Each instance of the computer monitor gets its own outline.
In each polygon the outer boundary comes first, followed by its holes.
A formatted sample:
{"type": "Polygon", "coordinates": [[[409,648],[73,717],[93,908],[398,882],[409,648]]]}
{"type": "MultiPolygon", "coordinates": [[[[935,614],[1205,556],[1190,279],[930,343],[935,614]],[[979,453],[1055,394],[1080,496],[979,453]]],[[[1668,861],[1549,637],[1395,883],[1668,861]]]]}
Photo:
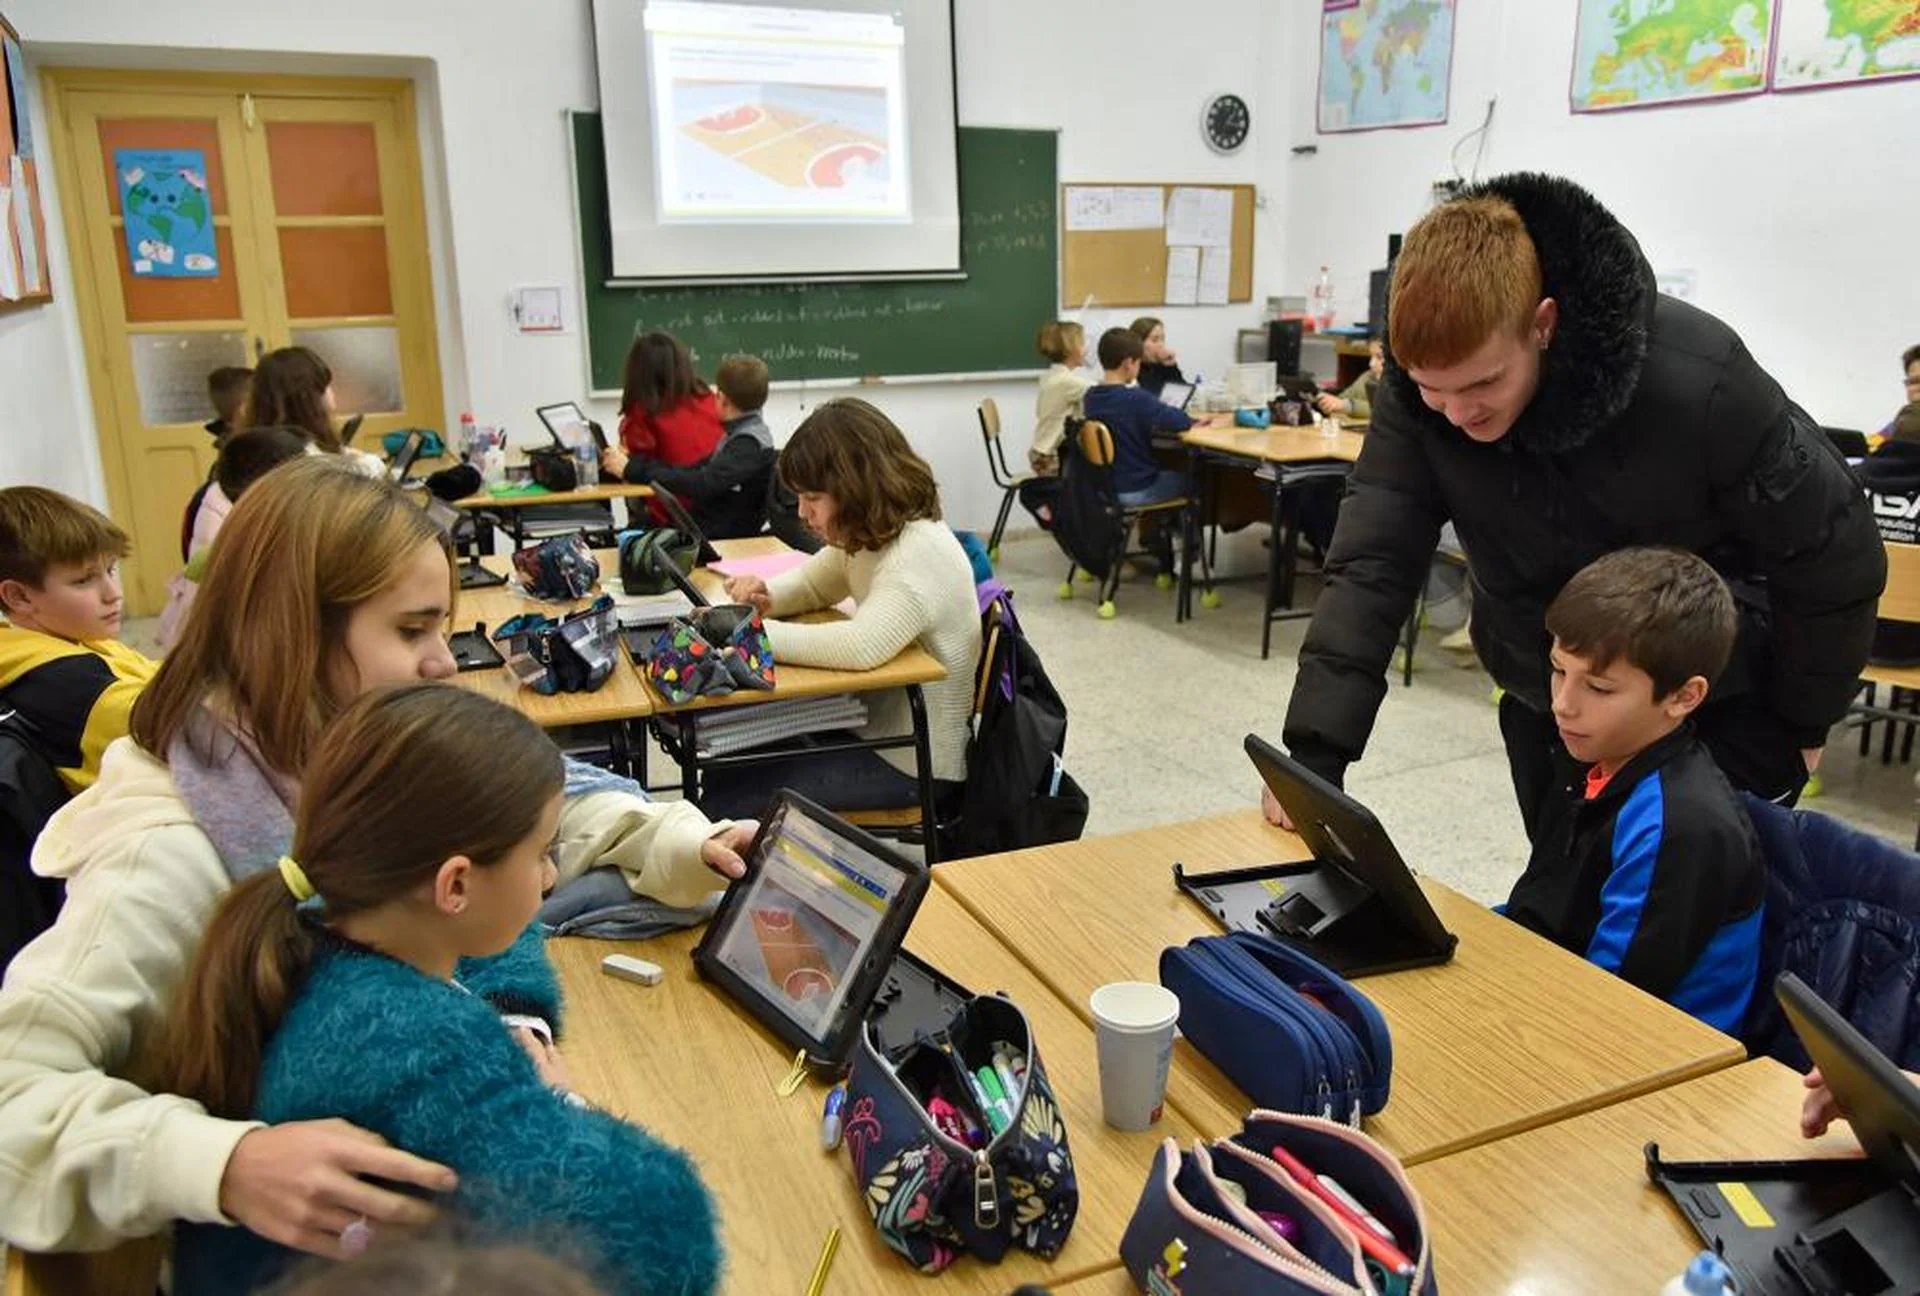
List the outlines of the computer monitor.
{"type": "Polygon", "coordinates": [[[1283,375],[1300,373],[1300,354],[1304,328],[1302,320],[1272,320],[1268,326],[1268,359],[1273,362],[1277,373],[1283,375]]]}

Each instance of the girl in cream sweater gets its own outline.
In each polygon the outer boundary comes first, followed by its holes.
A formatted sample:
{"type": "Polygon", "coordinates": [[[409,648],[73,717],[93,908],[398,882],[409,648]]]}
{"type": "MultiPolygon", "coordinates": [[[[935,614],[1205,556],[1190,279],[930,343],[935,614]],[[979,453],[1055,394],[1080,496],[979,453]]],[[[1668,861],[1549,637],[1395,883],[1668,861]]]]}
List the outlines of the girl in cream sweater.
{"type": "Polygon", "coordinates": [[[1060,470],[1059,451],[1068,417],[1083,415],[1082,401],[1093,380],[1085,371],[1085,332],[1079,323],[1054,320],[1040,328],[1036,349],[1053,363],[1040,379],[1036,408],[1036,424],[1029,459],[1034,474],[1042,476],[1057,476],[1060,470]]]}
{"type": "MultiPolygon", "coordinates": [[[[842,670],[873,670],[916,642],[945,668],[945,677],[923,686],[937,799],[954,797],[965,778],[974,676],[980,648],[980,617],[971,566],[955,536],[943,523],[933,473],[888,418],[865,400],[845,398],[823,404],[799,427],[781,453],[776,472],[797,493],[802,521],[827,543],[802,566],[767,583],[754,576],[735,577],[726,584],[730,598],[761,609],[776,661],[842,670]],[[792,618],[833,606],[851,596],[858,607],[845,620],[803,621],[792,618]]],[[[918,803],[911,748],[802,757],[710,774],[701,801],[711,814],[724,807],[763,806],[780,788],[791,788],[835,811],[906,806],[918,803]]],[[[871,717],[859,737],[892,737],[912,732],[909,704],[903,690],[863,694],[871,717]]]]}

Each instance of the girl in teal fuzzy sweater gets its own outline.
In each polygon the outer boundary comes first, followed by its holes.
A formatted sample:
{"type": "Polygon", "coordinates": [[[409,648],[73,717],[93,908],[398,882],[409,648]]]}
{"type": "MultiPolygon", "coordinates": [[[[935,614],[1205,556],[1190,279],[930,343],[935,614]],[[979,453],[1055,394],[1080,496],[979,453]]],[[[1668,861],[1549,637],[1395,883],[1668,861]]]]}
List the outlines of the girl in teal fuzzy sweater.
{"type": "MultiPolygon", "coordinates": [[[[534,724],[518,713],[457,686],[425,683],[364,696],[328,728],[304,778],[293,855],[234,888],[213,920],[181,996],[160,1063],[165,1091],[196,1097],[215,1115],[278,1122],[338,1117],[455,1171],[459,1183],[440,1204],[471,1236],[528,1243],[582,1264],[610,1293],[699,1296],[716,1288],[721,1261],[713,1207],[689,1159],[635,1127],[587,1107],[569,1091],[557,1055],[529,1032],[503,1024],[501,1010],[559,1021],[558,987],[531,919],[555,873],[547,854],[558,823],[563,769],[558,751],[534,724]]],[[[243,1229],[183,1224],[176,1235],[175,1290],[181,1296],[250,1292],[281,1274],[296,1254],[243,1229]]],[[[311,1223],[346,1255],[378,1242],[364,1220],[345,1214],[311,1223]]]]}

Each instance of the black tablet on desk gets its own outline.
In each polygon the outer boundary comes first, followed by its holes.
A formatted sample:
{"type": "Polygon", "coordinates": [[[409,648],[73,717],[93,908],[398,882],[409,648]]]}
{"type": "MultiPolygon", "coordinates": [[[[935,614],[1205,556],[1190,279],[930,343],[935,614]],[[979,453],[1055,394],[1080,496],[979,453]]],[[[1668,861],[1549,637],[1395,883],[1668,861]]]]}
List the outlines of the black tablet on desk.
{"type": "MultiPolygon", "coordinates": [[[[1839,1013],[1790,972],[1779,977],[1774,991],[1786,1016],[1843,1112],[1868,1159],[1821,1158],[1787,1161],[1664,1161],[1655,1143],[1644,1152],[1649,1179],[1665,1188],[1700,1236],[1732,1268],[1744,1296],[1847,1296],[1920,1291],[1920,1089],[1839,1013]]],[[[1779,1117],[1789,1125],[1798,1114],[1789,1107],[1779,1117]]]]}
{"type": "Polygon", "coordinates": [[[698,973],[722,987],[787,1045],[804,1050],[815,1065],[836,1066],[847,1058],[861,1023],[882,988],[929,883],[928,866],[903,855],[794,792],[780,793],[746,854],[746,875],[730,884],[722,903],[692,957],[698,973]]]}
{"type": "Polygon", "coordinates": [[[576,402],[561,402],[536,408],[536,413],[554,443],[571,453],[575,447],[570,437],[576,440],[583,435],[591,437],[597,449],[603,451],[610,445],[603,429],[583,411],[576,402]]]}
{"type": "Polygon", "coordinates": [[[670,520],[672,526],[697,544],[699,548],[697,562],[703,566],[720,560],[720,555],[695,522],[681,501],[670,491],[656,488],[653,497],[659,504],[670,520]]]}
{"type": "Polygon", "coordinates": [[[1175,884],[1230,929],[1262,933],[1288,943],[1344,976],[1354,977],[1446,962],[1458,941],[1445,927],[1377,819],[1364,806],[1257,736],[1248,734],[1244,746],[1265,783],[1281,803],[1313,857],[1307,861],[1192,875],[1175,865],[1175,884]]]}

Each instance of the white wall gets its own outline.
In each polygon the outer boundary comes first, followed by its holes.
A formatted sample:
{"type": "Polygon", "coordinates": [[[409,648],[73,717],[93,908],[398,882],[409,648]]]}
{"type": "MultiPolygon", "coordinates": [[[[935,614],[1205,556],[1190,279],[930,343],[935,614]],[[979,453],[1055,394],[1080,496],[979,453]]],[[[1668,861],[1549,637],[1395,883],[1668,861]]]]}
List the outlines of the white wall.
{"type": "MultiPolygon", "coordinates": [[[[1558,172],[1588,187],[1635,233],[1656,270],[1697,270],[1696,303],[1727,321],[1793,397],[1824,424],[1877,430],[1901,403],[1899,352],[1920,340],[1920,284],[1915,237],[1920,218],[1920,80],[1601,115],[1571,115],[1567,107],[1576,0],[1480,0],[1458,5],[1449,124],[1432,128],[1316,138],[1314,104],[1319,6],[1294,6],[1286,23],[1284,55],[1269,68],[1269,85],[1286,93],[1296,143],[1318,143],[1318,156],[1291,160],[1282,276],[1293,291],[1303,291],[1323,262],[1332,265],[1345,318],[1365,316],[1366,271],[1384,264],[1387,233],[1403,230],[1427,209],[1431,183],[1453,175],[1448,154],[1498,97],[1480,177],[1521,169],[1558,172]]],[[[1459,148],[1462,170],[1469,168],[1477,141],[1459,148]]]]}
{"type": "MultiPolygon", "coordinates": [[[[580,393],[586,384],[582,336],[521,337],[507,326],[506,295],[515,284],[563,283],[578,302],[577,238],[562,112],[596,104],[589,0],[333,0],[323,5],[287,0],[195,0],[190,20],[145,0],[8,0],[7,12],[38,64],[96,64],[412,75],[420,84],[448,421],[467,407],[530,438],[533,406],[580,393]]],[[[962,124],[1060,128],[1062,179],[1259,181],[1274,170],[1265,151],[1285,139],[1278,87],[1263,96],[1262,53],[1273,20],[1261,0],[1199,0],[1174,21],[1147,0],[958,0],[956,46],[962,124]],[[1230,88],[1250,100],[1255,122],[1252,140],[1236,159],[1218,159],[1200,144],[1199,112],[1205,97],[1230,88]]],[[[103,498],[84,393],[38,398],[19,410],[7,376],[16,363],[37,374],[78,367],[71,290],[17,342],[0,319],[0,443],[9,477],[25,462],[93,498],[103,498]],[[62,444],[86,441],[86,463],[68,463],[62,444]]],[[[986,394],[999,400],[1019,460],[1032,401],[1030,381],[871,387],[861,392],[890,412],[935,467],[954,522],[984,526],[998,503],[982,464],[973,406],[986,394]]],[[[1235,328],[1257,318],[1265,267],[1278,263],[1277,217],[1285,199],[1277,190],[1259,220],[1255,306],[1164,310],[1184,363],[1215,373],[1230,357],[1235,328]]],[[[828,391],[778,391],[767,413],[781,437],[828,391]]],[[[1086,316],[1092,332],[1138,313],[1130,308],[1086,316]]]]}

